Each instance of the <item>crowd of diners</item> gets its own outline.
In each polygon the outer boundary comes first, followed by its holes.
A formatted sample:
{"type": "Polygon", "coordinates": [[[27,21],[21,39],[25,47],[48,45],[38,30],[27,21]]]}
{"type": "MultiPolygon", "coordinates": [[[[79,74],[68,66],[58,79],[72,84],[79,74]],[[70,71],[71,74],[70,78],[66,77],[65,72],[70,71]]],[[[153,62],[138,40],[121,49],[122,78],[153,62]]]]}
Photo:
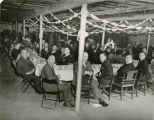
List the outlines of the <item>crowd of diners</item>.
{"type": "MultiPolygon", "coordinates": [[[[99,103],[101,105],[105,107],[108,106],[108,102],[104,100],[100,91],[98,88],[99,83],[106,84],[110,84],[107,82],[114,77],[114,82],[120,83],[122,81],[121,77],[128,72],[134,70],[138,70],[138,73],[136,82],[140,81],[144,81],[154,83],[154,48],[150,47],[148,53],[141,43],[137,46],[132,46],[128,44],[127,48],[123,49],[117,48],[119,47],[112,43],[114,42],[109,38],[107,43],[103,46],[100,45],[100,43],[93,44],[86,41],[84,50],[82,68],[82,83],[88,83],[89,77],[93,75],[92,80],[91,88],[93,95],[94,99],[96,99],[99,103]],[[116,75],[113,74],[113,70],[112,63],[120,63],[124,64],[118,70],[116,75]],[[92,64],[101,64],[100,71],[95,75],[92,68],[92,64]],[[137,67],[134,66],[133,60],[139,60],[137,67]]],[[[59,85],[59,89],[63,91],[64,95],[64,106],[71,107],[75,106],[69,101],[72,99],[71,88],[76,88],[77,81],[78,61],[78,43],[71,44],[67,44],[60,47],[56,45],[53,45],[51,50],[49,50],[49,46],[47,42],[43,41],[43,46],[41,52],[41,57],[46,58],[46,63],[41,72],[41,77],[50,80],[56,80],[59,85]],[[64,65],[73,64],[73,74],[74,72],[72,84],[65,81],[60,81],[60,76],[55,73],[54,68],[55,64],[60,65],[64,65]]],[[[25,43],[16,41],[16,42],[9,44],[3,43],[2,47],[8,49],[9,54],[16,63],[16,69],[17,73],[23,77],[23,78],[28,80],[32,80],[35,86],[36,93],[42,94],[42,90],[40,84],[40,77],[35,75],[35,68],[33,64],[29,59],[29,54],[26,48],[29,48],[39,52],[39,45],[37,44],[28,46],[25,43]]],[[[54,89],[56,87],[47,85],[50,89],[54,89]]]]}

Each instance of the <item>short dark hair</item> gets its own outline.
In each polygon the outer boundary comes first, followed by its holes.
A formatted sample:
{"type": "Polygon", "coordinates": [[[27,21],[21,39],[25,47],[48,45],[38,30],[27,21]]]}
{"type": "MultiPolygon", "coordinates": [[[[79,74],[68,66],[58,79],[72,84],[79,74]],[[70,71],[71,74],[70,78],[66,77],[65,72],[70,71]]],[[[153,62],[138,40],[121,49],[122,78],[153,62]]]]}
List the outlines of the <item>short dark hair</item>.
{"type": "Polygon", "coordinates": [[[133,61],[133,55],[129,54],[125,55],[127,56],[130,56],[132,59],[133,61]]]}
{"type": "Polygon", "coordinates": [[[142,51],[143,52],[138,53],[140,54],[143,53],[146,57],[146,53],[142,51]]]}
{"type": "Polygon", "coordinates": [[[103,56],[106,56],[107,58],[107,56],[106,52],[101,52],[100,55],[103,54],[105,55],[103,56]]]}

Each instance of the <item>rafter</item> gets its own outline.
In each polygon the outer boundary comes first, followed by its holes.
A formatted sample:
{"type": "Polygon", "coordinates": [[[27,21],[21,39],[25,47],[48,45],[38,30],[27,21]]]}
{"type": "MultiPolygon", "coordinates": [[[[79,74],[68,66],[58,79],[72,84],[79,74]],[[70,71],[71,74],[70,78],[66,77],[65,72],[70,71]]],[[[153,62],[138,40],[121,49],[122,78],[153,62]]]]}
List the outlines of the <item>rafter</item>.
{"type": "Polygon", "coordinates": [[[24,0],[21,4],[19,8],[20,8],[29,0],[24,0]]]}

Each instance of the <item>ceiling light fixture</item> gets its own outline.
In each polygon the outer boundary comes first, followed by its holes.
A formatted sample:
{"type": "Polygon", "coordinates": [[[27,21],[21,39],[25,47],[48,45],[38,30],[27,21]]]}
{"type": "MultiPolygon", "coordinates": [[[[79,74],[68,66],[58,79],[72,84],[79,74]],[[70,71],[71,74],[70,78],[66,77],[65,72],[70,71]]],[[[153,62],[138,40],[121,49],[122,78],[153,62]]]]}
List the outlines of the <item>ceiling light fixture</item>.
{"type": "Polygon", "coordinates": [[[0,5],[3,1],[4,0],[0,0],[0,5]]]}

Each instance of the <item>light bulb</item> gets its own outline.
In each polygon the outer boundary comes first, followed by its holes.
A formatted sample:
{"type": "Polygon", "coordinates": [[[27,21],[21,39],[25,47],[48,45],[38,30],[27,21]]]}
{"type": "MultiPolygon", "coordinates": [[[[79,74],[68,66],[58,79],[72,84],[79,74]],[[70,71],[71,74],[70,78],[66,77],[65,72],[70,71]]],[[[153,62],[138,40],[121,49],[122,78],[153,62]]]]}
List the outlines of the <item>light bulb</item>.
{"type": "Polygon", "coordinates": [[[0,5],[3,1],[4,0],[0,0],[0,5]]]}

